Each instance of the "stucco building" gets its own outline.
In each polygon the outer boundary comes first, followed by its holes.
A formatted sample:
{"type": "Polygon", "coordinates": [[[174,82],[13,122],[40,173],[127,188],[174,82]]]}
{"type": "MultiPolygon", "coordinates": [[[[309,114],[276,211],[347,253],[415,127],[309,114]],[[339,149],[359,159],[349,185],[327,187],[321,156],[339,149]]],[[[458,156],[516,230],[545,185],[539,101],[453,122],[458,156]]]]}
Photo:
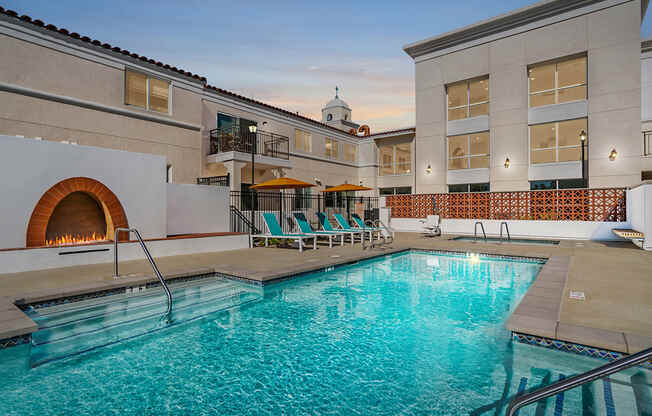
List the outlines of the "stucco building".
{"type": "Polygon", "coordinates": [[[416,130],[416,193],[468,191],[511,191],[535,189],[574,188],[588,186],[592,188],[633,186],[641,182],[642,172],[650,170],[650,160],[646,154],[642,130],[649,130],[641,122],[641,50],[640,27],[648,2],[615,0],[597,1],[548,0],[456,30],[407,45],[404,49],[415,61],[416,130]],[[581,163],[583,144],[585,163],[581,163]]]}
{"type": "MultiPolygon", "coordinates": [[[[259,102],[210,85],[204,77],[120,48],[10,11],[0,9],[0,49],[5,59],[0,60],[0,134],[117,149],[165,156],[167,160],[167,180],[177,183],[195,183],[199,180],[220,180],[223,184],[228,174],[231,190],[241,190],[251,184],[251,152],[255,136],[255,183],[285,175],[319,184],[314,191],[342,183],[360,183],[375,188],[387,180],[379,179],[378,148],[367,127],[352,121],[352,109],[338,95],[323,107],[323,122],[259,102]],[[256,133],[251,133],[250,126],[256,126],[256,133]]],[[[411,155],[398,152],[402,167],[395,176],[408,176],[413,172],[411,155]]],[[[386,158],[386,164],[393,167],[394,161],[386,158]]]]}

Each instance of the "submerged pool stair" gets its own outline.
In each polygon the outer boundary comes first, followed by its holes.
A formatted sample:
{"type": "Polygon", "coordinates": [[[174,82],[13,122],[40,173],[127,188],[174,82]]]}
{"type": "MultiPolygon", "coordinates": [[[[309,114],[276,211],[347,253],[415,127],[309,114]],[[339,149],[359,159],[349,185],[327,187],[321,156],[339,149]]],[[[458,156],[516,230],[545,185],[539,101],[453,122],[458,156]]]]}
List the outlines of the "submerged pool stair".
{"type": "MultiPolygon", "coordinates": [[[[652,372],[641,367],[629,367],[622,365],[618,368],[614,368],[615,374],[603,369],[609,365],[618,365],[615,361],[599,368],[579,375],[561,373],[531,366],[528,374],[514,373],[505,391],[508,396],[483,408],[472,414],[487,414],[492,409],[498,412],[504,407],[506,416],[518,415],[522,416],[601,415],[613,416],[620,415],[629,415],[652,416],[652,372]],[[561,382],[566,382],[567,386],[556,388],[561,382]],[[606,376],[597,379],[601,374],[606,376]]],[[[648,359],[652,350],[647,350],[648,359]]]]}
{"type": "Polygon", "coordinates": [[[171,315],[167,314],[167,298],[157,285],[135,294],[126,293],[36,309],[27,311],[28,315],[38,324],[39,330],[32,334],[30,361],[32,367],[48,362],[126,340],[214,313],[263,299],[256,289],[237,282],[219,278],[213,277],[169,285],[173,299],[171,315]]]}

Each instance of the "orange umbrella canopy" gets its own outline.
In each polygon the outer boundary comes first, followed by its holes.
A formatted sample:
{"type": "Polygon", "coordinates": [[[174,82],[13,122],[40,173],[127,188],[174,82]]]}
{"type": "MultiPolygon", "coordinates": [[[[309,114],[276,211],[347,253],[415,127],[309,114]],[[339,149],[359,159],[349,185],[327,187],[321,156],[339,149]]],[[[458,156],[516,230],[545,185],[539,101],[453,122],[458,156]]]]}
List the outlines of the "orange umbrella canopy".
{"type": "Polygon", "coordinates": [[[323,192],[343,192],[358,191],[362,191],[373,190],[373,188],[366,187],[352,184],[345,184],[347,183],[328,188],[322,191],[323,192]]]}
{"type": "Polygon", "coordinates": [[[316,186],[313,184],[301,181],[296,179],[285,177],[281,177],[264,182],[250,187],[250,189],[266,190],[264,189],[272,190],[287,189],[306,188],[316,186]]]}

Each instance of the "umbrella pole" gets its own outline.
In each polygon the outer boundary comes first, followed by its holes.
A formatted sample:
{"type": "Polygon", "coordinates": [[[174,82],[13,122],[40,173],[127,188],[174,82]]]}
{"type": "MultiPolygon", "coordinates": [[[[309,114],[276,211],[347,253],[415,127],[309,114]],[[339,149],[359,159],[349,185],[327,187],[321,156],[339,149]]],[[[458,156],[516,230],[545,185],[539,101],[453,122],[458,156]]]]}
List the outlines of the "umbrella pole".
{"type": "Polygon", "coordinates": [[[280,198],[280,205],[279,216],[279,220],[281,224],[281,230],[284,230],[284,226],[285,224],[283,220],[283,204],[284,200],[283,195],[283,189],[281,189],[279,190],[280,198]]]}

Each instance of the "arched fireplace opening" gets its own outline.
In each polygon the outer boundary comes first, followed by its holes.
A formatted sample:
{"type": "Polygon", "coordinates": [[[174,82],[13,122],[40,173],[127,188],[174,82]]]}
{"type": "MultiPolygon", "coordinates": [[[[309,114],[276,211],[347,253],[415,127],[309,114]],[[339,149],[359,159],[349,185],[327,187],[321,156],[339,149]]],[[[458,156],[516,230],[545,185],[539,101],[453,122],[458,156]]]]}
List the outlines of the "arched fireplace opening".
{"type": "Polygon", "coordinates": [[[102,241],[107,239],[107,216],[100,202],[95,199],[92,195],[81,191],[77,191],[71,193],[62,199],[55,208],[49,220],[46,230],[46,245],[58,245],[102,241]]]}
{"type": "MultiPolygon", "coordinates": [[[[44,193],[34,209],[27,228],[26,239],[26,247],[33,247],[81,244],[114,239],[113,229],[128,227],[127,218],[120,202],[114,193],[110,189],[100,182],[90,178],[79,177],[64,180],[58,183],[44,193]]],[[[122,231],[118,237],[120,241],[127,240],[128,234],[122,231]]]]}

